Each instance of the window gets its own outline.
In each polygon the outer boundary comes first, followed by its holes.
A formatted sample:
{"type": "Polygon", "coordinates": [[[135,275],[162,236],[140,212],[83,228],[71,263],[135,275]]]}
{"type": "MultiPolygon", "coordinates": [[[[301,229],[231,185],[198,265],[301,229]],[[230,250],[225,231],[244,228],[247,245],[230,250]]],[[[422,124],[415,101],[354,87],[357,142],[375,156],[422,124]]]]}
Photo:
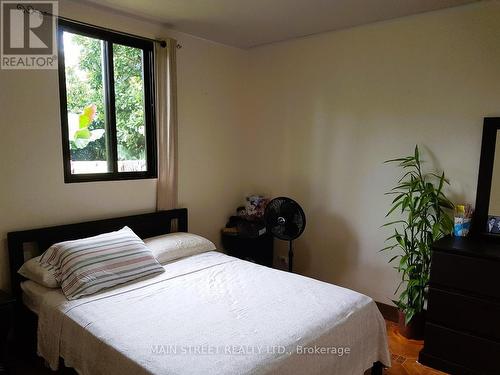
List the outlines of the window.
{"type": "Polygon", "coordinates": [[[156,153],[153,78],[153,42],[59,19],[58,32],[59,58],[59,75],[62,133],[65,182],[75,182],[151,178],[156,177],[156,153]]]}

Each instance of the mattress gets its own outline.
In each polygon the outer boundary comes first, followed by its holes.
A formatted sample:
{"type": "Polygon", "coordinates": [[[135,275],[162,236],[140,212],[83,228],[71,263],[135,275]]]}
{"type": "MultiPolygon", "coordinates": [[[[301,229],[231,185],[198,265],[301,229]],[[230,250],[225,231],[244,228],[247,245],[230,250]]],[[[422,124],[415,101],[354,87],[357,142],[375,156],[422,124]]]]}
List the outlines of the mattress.
{"type": "MultiPolygon", "coordinates": [[[[361,374],[378,360],[389,366],[390,360],[387,344],[385,323],[372,299],[356,292],[327,283],[257,265],[215,252],[207,252],[167,264],[162,274],[71,301],[67,300],[59,290],[46,290],[38,304],[38,352],[48,363],[52,369],[57,369],[61,356],[67,366],[75,368],[82,375],[117,374],[307,374],[361,374]]],[[[38,295],[30,285],[28,295],[38,295]]]]}

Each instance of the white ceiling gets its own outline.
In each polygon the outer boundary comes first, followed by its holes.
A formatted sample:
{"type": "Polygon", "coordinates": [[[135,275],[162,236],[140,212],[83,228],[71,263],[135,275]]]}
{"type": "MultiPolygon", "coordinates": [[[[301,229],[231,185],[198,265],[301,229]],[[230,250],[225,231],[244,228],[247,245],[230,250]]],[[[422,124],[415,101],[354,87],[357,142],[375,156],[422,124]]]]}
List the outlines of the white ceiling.
{"type": "Polygon", "coordinates": [[[260,45],[327,31],[336,30],[354,26],[470,3],[478,0],[140,0],[85,0],[137,16],[147,18],[167,24],[170,28],[206,39],[241,48],[248,48],[260,45]]]}

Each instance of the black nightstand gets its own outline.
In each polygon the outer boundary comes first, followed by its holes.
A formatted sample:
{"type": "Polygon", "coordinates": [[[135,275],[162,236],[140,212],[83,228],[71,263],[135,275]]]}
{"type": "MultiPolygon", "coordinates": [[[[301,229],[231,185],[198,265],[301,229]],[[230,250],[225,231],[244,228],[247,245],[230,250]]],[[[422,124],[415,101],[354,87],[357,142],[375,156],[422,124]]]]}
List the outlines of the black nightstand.
{"type": "Polygon", "coordinates": [[[223,248],[227,254],[241,259],[250,261],[264,266],[273,267],[273,237],[271,234],[267,233],[257,237],[246,237],[236,233],[226,233],[222,232],[221,235],[223,248]]]}
{"type": "Polygon", "coordinates": [[[0,374],[4,374],[8,373],[10,353],[8,354],[9,342],[11,342],[13,330],[14,321],[14,317],[15,299],[10,295],[5,292],[0,291],[0,374]]]}

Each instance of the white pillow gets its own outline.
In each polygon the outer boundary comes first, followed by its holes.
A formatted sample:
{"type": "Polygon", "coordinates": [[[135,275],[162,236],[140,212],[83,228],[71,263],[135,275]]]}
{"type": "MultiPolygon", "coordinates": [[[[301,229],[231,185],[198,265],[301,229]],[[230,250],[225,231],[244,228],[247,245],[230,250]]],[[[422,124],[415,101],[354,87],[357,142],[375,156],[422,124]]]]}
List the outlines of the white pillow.
{"type": "Polygon", "coordinates": [[[194,234],[181,232],[177,232],[144,239],[144,243],[152,250],[153,254],[159,263],[163,264],[176,259],[190,256],[204,252],[216,250],[216,247],[212,242],[205,238],[194,234]]]}
{"type": "Polygon", "coordinates": [[[46,287],[51,288],[59,288],[60,286],[55,277],[54,273],[55,269],[49,265],[42,265],[39,260],[40,260],[40,256],[32,258],[24,263],[18,271],[19,274],[26,278],[46,287]]]}

